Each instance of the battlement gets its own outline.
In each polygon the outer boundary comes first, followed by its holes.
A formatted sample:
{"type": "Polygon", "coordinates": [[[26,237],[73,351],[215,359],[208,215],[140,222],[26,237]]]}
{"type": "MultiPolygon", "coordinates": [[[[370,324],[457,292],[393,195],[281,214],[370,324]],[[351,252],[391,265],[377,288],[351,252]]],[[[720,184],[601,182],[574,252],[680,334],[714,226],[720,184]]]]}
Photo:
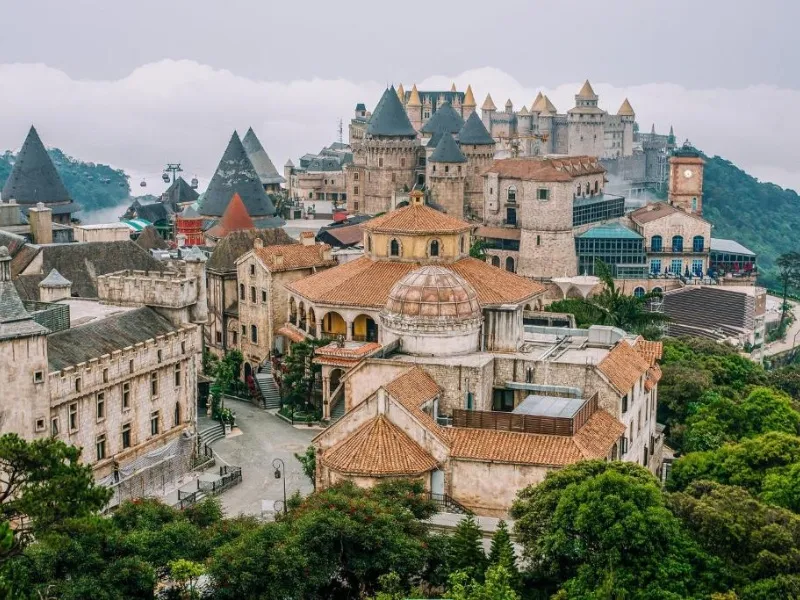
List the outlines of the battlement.
{"type": "Polygon", "coordinates": [[[197,276],[187,273],[178,273],[163,271],[150,271],[124,270],[97,277],[98,296],[101,301],[121,305],[147,306],[171,308],[183,308],[198,303],[198,283],[204,286],[204,282],[198,282],[197,276]]]}

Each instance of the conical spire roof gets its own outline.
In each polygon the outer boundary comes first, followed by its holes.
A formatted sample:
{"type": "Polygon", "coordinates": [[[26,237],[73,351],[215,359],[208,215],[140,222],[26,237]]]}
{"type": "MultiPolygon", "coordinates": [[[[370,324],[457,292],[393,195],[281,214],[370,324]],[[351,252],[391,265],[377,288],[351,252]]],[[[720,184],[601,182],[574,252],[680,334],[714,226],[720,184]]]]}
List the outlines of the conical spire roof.
{"type": "Polygon", "coordinates": [[[457,92],[457,90],[456,86],[454,82],[452,82],[450,91],[453,92],[457,92]]]}
{"type": "Polygon", "coordinates": [[[435,133],[448,132],[452,134],[457,134],[464,125],[464,120],[455,110],[449,102],[444,102],[438,106],[436,111],[429,119],[421,129],[422,133],[435,133]]]}
{"type": "Polygon", "coordinates": [[[199,210],[200,214],[207,216],[222,216],[235,193],[240,196],[249,214],[253,217],[271,216],[275,214],[275,208],[270,198],[265,191],[258,175],[237,133],[234,132],[215,172],[204,195],[199,210]]]}
{"type": "Polygon", "coordinates": [[[45,278],[39,282],[39,286],[43,287],[58,288],[68,287],[72,285],[72,282],[63,277],[54,267],[45,278]]]}
{"type": "Polygon", "coordinates": [[[674,132],[673,127],[674,126],[670,125],[669,135],[672,136],[674,136],[674,132]]]}
{"type": "Polygon", "coordinates": [[[180,175],[169,187],[163,194],[162,198],[174,208],[178,206],[197,201],[199,195],[196,190],[191,187],[180,175]]]}
{"type": "Polygon", "coordinates": [[[463,104],[464,107],[475,107],[476,103],[472,89],[470,84],[468,85],[465,94],[463,104]]]}
{"type": "Polygon", "coordinates": [[[526,106],[524,104],[523,107],[519,110],[518,114],[524,116],[528,115],[529,113],[529,112],[526,106]]]}
{"type": "Polygon", "coordinates": [[[545,102],[543,94],[539,91],[531,106],[531,112],[540,112],[545,110],[545,102]]]}
{"type": "Polygon", "coordinates": [[[557,114],[557,109],[551,101],[547,95],[544,96],[545,111],[554,115],[557,114]]]}
{"type": "Polygon", "coordinates": [[[1,196],[4,202],[14,198],[18,204],[27,205],[34,205],[40,202],[47,204],[72,201],[69,194],[53,164],[35,128],[32,125],[16,159],[11,172],[3,187],[1,196]]]}
{"type": "Polygon", "coordinates": [[[618,116],[636,116],[633,109],[627,98],[625,98],[617,113],[618,116]]]}
{"type": "Polygon", "coordinates": [[[496,107],[492,99],[490,94],[487,94],[487,96],[481,108],[481,110],[496,110],[496,107]]]}
{"type": "Polygon", "coordinates": [[[253,229],[255,228],[253,221],[249,214],[241,197],[238,193],[234,193],[223,216],[220,224],[228,233],[235,231],[253,229]]]}
{"type": "Polygon", "coordinates": [[[590,99],[594,98],[596,95],[588,79],[587,79],[578,94],[578,97],[590,99]]]}
{"type": "Polygon", "coordinates": [[[654,122],[651,127],[651,135],[655,135],[656,133],[654,122]]]}
{"type": "Polygon", "coordinates": [[[398,86],[397,90],[397,94],[398,98],[401,102],[402,104],[405,100],[405,92],[402,83],[398,86]]]}
{"type": "Polygon", "coordinates": [[[492,145],[496,143],[489,133],[476,112],[473,112],[469,117],[460,131],[458,135],[460,144],[465,145],[492,145]]]}
{"type": "Polygon", "coordinates": [[[257,173],[262,184],[280,184],[286,180],[279,173],[251,127],[248,130],[242,141],[243,146],[257,173]]]}
{"type": "Polygon", "coordinates": [[[429,160],[430,162],[451,163],[463,163],[467,160],[456,143],[451,133],[447,132],[443,132],[442,136],[429,160]]]}
{"type": "Polygon", "coordinates": [[[409,120],[406,112],[397,95],[396,91],[393,86],[386,90],[377,105],[369,121],[366,134],[375,137],[416,137],[416,132],[409,120]]]}
{"type": "Polygon", "coordinates": [[[407,104],[407,106],[416,107],[421,106],[421,100],[417,88],[415,84],[413,84],[409,97],[407,104]]]}

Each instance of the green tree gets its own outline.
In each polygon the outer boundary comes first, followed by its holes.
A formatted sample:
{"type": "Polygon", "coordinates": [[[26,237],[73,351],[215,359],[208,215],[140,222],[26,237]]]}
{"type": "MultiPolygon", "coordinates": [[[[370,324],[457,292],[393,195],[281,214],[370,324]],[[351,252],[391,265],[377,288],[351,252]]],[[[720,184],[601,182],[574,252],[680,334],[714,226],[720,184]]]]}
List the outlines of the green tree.
{"type": "Polygon", "coordinates": [[[467,514],[458,524],[450,541],[450,550],[449,565],[452,570],[465,572],[471,579],[481,580],[487,565],[487,559],[483,547],[483,534],[472,514],[467,514]]]}
{"type": "Polygon", "coordinates": [[[486,259],[486,243],[480,238],[475,238],[469,250],[470,257],[480,260],[485,261],[486,259]]]}
{"type": "Polygon", "coordinates": [[[783,327],[786,318],[788,303],[787,301],[790,289],[800,287],[800,252],[791,251],[780,255],[775,262],[778,269],[779,278],[781,286],[782,298],[781,315],[780,326],[783,327]]]}
{"type": "Polygon", "coordinates": [[[301,342],[293,343],[289,354],[285,357],[284,364],[286,371],[283,376],[281,385],[285,401],[296,408],[309,408],[313,403],[314,384],[321,370],[321,366],[312,362],[316,348],[328,344],[330,340],[324,339],[308,339],[301,342]]]}
{"type": "Polygon", "coordinates": [[[0,522],[12,522],[16,524],[12,554],[17,552],[30,542],[32,535],[41,533],[67,519],[88,515],[103,508],[109,500],[111,493],[108,489],[95,484],[91,467],[80,462],[81,449],[52,438],[39,439],[29,442],[12,433],[0,436],[0,472],[4,473],[0,481],[0,522]]]}
{"type": "Polygon", "coordinates": [[[498,526],[492,538],[488,562],[491,565],[498,565],[503,567],[507,573],[512,584],[516,589],[519,579],[519,572],[517,568],[515,552],[512,544],[507,525],[504,519],[499,521],[498,526]]]}
{"type": "Polygon", "coordinates": [[[478,581],[470,577],[469,573],[464,571],[458,571],[451,575],[447,597],[452,600],[518,600],[519,596],[514,589],[509,572],[501,565],[493,565],[488,568],[483,579],[478,581]]]}
{"type": "Polygon", "coordinates": [[[311,481],[316,490],[316,454],[315,447],[312,445],[307,447],[306,451],[302,454],[296,453],[294,455],[296,459],[300,462],[303,472],[311,481]]]}
{"type": "Polygon", "coordinates": [[[198,579],[204,572],[204,568],[202,564],[184,559],[177,559],[169,563],[169,567],[170,575],[177,585],[182,599],[193,599],[198,597],[195,587],[198,579]]]}

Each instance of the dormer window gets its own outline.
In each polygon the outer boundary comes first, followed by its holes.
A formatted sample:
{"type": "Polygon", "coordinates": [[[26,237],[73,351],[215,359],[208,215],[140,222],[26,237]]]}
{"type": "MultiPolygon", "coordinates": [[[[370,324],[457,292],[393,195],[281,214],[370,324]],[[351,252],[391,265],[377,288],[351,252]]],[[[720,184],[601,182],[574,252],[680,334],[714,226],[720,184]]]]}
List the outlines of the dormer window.
{"type": "Polygon", "coordinates": [[[390,256],[394,256],[396,257],[400,256],[400,247],[399,243],[396,239],[392,239],[390,242],[390,256]]]}
{"type": "Polygon", "coordinates": [[[430,256],[433,257],[438,257],[439,255],[439,243],[437,240],[433,240],[430,244],[430,256]]]}

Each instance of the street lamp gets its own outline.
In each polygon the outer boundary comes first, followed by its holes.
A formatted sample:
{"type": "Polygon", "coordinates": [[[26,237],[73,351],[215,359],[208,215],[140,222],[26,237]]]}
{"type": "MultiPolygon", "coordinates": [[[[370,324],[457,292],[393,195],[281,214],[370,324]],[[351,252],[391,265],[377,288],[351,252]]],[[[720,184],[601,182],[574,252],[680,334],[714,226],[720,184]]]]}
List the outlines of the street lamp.
{"type": "Polygon", "coordinates": [[[274,479],[283,479],[283,504],[284,514],[288,513],[287,512],[286,495],[286,477],[285,464],[283,460],[279,458],[277,458],[272,461],[272,465],[275,470],[274,473],[274,479]]]}

